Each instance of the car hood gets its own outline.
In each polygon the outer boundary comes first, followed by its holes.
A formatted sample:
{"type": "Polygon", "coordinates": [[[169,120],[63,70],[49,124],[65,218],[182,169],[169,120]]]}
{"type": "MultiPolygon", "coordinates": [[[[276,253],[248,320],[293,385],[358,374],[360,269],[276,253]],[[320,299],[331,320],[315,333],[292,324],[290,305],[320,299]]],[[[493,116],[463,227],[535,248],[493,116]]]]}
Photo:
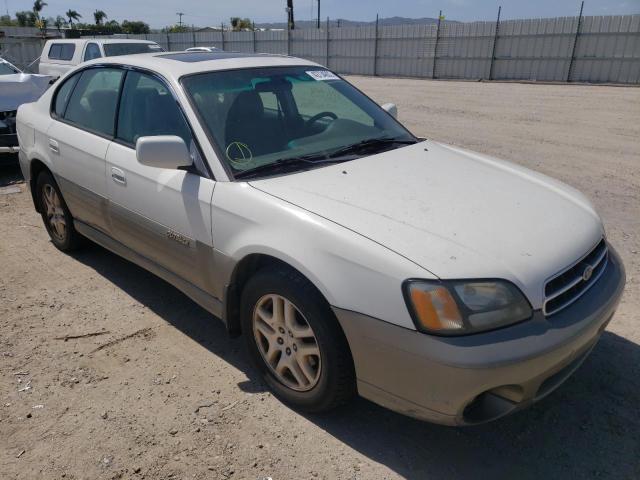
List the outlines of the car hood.
{"type": "Polygon", "coordinates": [[[542,307],[544,282],[551,276],[579,259],[603,237],[603,229],[600,219],[587,199],[576,190],[558,181],[513,164],[450,146],[428,141],[348,162],[294,174],[251,182],[253,187],[335,222],[392,250],[442,279],[479,278],[505,278],[519,286],[536,309],[542,307]]]}
{"type": "Polygon", "coordinates": [[[0,92],[3,92],[0,96],[0,112],[17,110],[20,105],[24,103],[33,102],[38,99],[47,88],[52,77],[45,75],[18,73],[15,74],[0,75],[0,92]]]}

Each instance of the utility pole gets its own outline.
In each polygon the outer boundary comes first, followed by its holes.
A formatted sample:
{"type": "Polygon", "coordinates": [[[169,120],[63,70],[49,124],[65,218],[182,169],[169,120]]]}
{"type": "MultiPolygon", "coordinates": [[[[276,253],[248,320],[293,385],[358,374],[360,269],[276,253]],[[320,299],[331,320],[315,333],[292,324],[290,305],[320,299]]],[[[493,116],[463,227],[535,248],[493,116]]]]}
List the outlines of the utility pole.
{"type": "Polygon", "coordinates": [[[321,13],[320,4],[320,0],[317,0],[317,29],[320,29],[320,11],[321,13]]]}
{"type": "Polygon", "coordinates": [[[293,0],[287,0],[287,6],[286,8],[288,16],[288,29],[291,30],[295,29],[294,13],[293,4],[293,0]]]}
{"type": "Polygon", "coordinates": [[[182,26],[182,18],[184,14],[183,12],[178,12],[175,14],[179,16],[179,23],[178,23],[181,28],[182,26]]]}

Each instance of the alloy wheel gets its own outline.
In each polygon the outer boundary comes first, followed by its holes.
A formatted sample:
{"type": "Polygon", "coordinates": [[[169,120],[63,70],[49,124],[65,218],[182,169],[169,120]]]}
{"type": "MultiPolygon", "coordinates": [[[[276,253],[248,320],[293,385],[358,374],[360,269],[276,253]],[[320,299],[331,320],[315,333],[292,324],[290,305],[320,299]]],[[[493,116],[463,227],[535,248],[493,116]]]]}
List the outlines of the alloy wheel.
{"type": "Polygon", "coordinates": [[[46,218],[52,234],[60,241],[65,241],[67,229],[64,210],[58,194],[53,186],[49,184],[45,184],[42,191],[43,195],[42,196],[46,213],[46,218]]]}
{"type": "Polygon", "coordinates": [[[284,297],[276,294],[269,294],[260,298],[254,308],[252,321],[254,337],[260,353],[265,362],[277,379],[291,389],[298,391],[309,391],[319,382],[322,363],[320,349],[313,330],[299,309],[290,301],[284,297]]]}

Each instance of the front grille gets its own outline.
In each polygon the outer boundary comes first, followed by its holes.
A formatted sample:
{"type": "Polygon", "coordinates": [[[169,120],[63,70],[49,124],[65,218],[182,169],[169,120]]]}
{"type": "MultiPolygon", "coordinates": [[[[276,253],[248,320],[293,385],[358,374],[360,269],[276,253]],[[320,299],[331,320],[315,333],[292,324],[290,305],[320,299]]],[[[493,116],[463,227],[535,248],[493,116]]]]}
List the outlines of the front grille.
{"type": "Polygon", "coordinates": [[[581,259],[569,268],[558,274],[546,283],[545,288],[545,296],[543,312],[547,317],[559,312],[574,302],[584,294],[593,284],[595,284],[604,271],[608,261],[608,250],[605,239],[602,239],[597,246],[581,259]]]}

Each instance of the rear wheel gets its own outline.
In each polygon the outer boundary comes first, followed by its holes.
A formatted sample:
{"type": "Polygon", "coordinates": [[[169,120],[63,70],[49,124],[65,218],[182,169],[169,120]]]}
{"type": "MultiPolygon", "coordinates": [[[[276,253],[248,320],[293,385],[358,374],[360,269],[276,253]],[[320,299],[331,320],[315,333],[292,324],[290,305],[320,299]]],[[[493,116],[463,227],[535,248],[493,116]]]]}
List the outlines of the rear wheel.
{"type": "Polygon", "coordinates": [[[308,412],[320,412],[329,410],[349,400],[355,393],[355,376],[353,363],[346,339],[333,313],[326,302],[309,281],[295,271],[283,268],[261,270],[249,280],[243,291],[241,311],[242,328],[251,357],[265,381],[279,398],[295,407],[308,412]]]}
{"type": "Polygon", "coordinates": [[[73,219],[58,187],[52,175],[48,171],[43,171],[38,176],[36,183],[36,191],[41,215],[47,231],[53,244],[61,251],[71,251],[78,248],[81,244],[82,237],[76,231],[73,224],[73,219]]]}

